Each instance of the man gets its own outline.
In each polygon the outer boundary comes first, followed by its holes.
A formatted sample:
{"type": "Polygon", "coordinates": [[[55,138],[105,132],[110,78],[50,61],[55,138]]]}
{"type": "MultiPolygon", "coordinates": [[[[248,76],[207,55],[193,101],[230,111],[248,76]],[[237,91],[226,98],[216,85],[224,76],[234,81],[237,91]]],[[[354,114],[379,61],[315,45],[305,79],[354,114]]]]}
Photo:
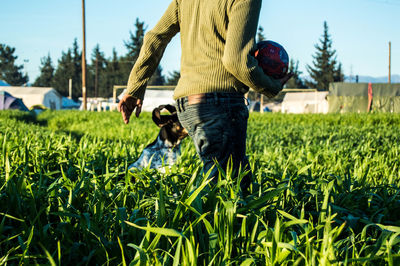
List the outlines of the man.
{"type": "MultiPolygon", "coordinates": [[[[225,169],[231,160],[232,170],[244,169],[248,167],[248,161],[246,155],[246,136],[248,112],[243,95],[251,88],[269,97],[275,96],[282,88],[284,83],[291,77],[291,73],[279,80],[266,76],[258,65],[257,61],[252,55],[256,48],[255,39],[262,0],[173,0],[164,14],[155,27],[145,35],[143,45],[138,58],[131,72],[128,83],[127,93],[119,103],[119,110],[122,114],[124,122],[128,123],[133,111],[138,118],[140,113],[147,83],[157,67],[167,45],[173,36],[180,32],[182,52],[181,65],[181,77],[174,92],[174,98],[177,102],[179,120],[188,131],[194,142],[197,152],[204,164],[202,171],[206,172],[212,168],[211,176],[215,176],[217,169],[214,165],[216,161],[225,169]]],[[[243,188],[248,187],[250,181],[248,177],[242,182],[243,188]]]]}

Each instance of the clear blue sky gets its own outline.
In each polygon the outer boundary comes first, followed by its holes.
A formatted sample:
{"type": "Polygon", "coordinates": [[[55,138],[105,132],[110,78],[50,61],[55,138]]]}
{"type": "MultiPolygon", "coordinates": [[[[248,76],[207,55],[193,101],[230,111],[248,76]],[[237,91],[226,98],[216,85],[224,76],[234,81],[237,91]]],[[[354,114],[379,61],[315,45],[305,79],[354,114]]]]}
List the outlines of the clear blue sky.
{"type": "MultiPolygon", "coordinates": [[[[400,74],[400,0],[291,0],[271,1],[263,0],[259,24],[263,27],[267,38],[281,43],[287,50],[291,58],[299,61],[300,70],[307,76],[305,66],[312,63],[312,55],[316,53],[314,45],[318,43],[323,31],[323,22],[327,21],[334,48],[337,52],[337,58],[342,64],[345,75],[388,76],[388,42],[392,42],[392,74],[400,74]]],[[[62,53],[72,46],[75,37],[82,48],[82,6],[80,0],[68,1],[46,0],[2,0],[0,4],[0,42],[16,48],[19,65],[23,63],[32,83],[39,73],[40,59],[49,53],[55,66],[62,53]]],[[[107,57],[111,57],[113,47],[120,55],[125,54],[124,40],[128,40],[130,31],[134,31],[134,23],[137,17],[151,29],[169,4],[171,0],[86,0],[87,55],[90,55],[97,42],[107,57]]],[[[179,38],[175,37],[167,49],[161,62],[164,76],[174,70],[179,70],[180,56],[179,38]]]]}

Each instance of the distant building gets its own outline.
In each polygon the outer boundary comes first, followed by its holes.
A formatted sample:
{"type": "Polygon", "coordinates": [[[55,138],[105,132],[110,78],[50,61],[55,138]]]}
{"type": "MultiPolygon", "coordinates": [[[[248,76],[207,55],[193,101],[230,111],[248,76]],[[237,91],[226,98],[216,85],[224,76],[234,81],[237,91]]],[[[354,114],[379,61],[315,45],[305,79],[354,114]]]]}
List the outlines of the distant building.
{"type": "MultiPolygon", "coordinates": [[[[172,90],[161,90],[153,89],[149,86],[150,87],[146,90],[143,102],[142,111],[146,111],[151,112],[152,110],[160,105],[170,104],[174,105],[176,103],[175,102],[173,98],[174,91],[172,90]]],[[[118,97],[118,99],[122,99],[125,93],[125,89],[118,97]]]]}
{"type": "Polygon", "coordinates": [[[42,105],[50,109],[54,110],[58,110],[62,108],[62,96],[54,89],[50,87],[25,87],[5,86],[1,87],[0,85],[0,90],[3,90],[18,98],[21,98],[25,105],[29,108],[31,108],[36,105],[42,105]]]}
{"type": "Polygon", "coordinates": [[[314,92],[289,92],[285,94],[281,107],[282,114],[283,113],[328,113],[328,102],[327,98],[328,92],[326,91],[316,91],[314,92]]]}

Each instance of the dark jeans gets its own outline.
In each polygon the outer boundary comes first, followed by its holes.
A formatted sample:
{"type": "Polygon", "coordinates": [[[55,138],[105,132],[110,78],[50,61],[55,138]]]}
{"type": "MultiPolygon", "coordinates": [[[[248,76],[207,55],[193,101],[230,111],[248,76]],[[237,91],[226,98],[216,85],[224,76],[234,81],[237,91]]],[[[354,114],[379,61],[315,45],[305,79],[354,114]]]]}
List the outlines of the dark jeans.
{"type": "MultiPolygon", "coordinates": [[[[201,103],[189,105],[187,97],[184,97],[177,100],[178,112],[178,117],[183,127],[187,129],[195,145],[196,150],[203,163],[203,172],[206,173],[214,166],[216,160],[225,171],[231,157],[232,161],[232,168],[237,173],[240,165],[242,169],[250,169],[246,152],[246,140],[247,122],[249,114],[243,95],[236,93],[206,93],[207,98],[201,103]]],[[[242,179],[241,185],[242,189],[247,189],[251,181],[251,173],[250,173],[242,179]]],[[[217,167],[213,167],[210,177],[217,176],[218,171],[217,167]]]]}

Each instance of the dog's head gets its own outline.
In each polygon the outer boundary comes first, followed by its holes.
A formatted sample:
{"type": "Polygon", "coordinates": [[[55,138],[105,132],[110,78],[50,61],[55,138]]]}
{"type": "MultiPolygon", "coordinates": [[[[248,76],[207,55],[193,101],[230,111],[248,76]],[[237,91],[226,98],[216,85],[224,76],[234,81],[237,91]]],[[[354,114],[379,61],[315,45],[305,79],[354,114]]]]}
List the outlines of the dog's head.
{"type": "Polygon", "coordinates": [[[173,147],[179,144],[181,140],[185,138],[188,134],[187,130],[182,126],[178,119],[176,108],[172,105],[161,105],[154,109],[152,113],[152,118],[155,124],[160,127],[160,135],[161,139],[165,142],[169,142],[173,147]],[[166,109],[170,114],[161,114],[162,109],[166,109]]]}

